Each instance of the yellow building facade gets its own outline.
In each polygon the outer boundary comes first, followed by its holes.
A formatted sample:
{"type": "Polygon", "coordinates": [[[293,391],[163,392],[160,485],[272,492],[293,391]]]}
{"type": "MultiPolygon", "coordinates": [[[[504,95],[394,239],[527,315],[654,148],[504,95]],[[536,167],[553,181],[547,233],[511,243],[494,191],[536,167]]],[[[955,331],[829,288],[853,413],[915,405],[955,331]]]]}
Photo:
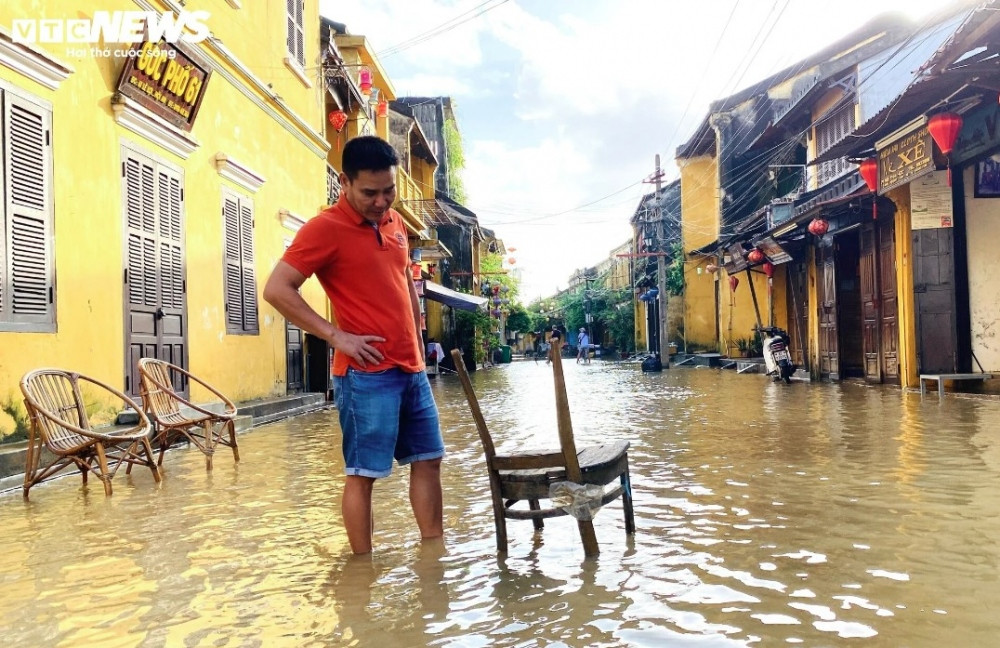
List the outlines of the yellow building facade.
{"type": "MultiPolygon", "coordinates": [[[[237,401],[285,394],[287,381],[285,321],[260,299],[261,287],[295,231],[295,214],[312,215],[326,202],[326,162],[330,146],[325,135],[319,43],[318,0],[307,0],[290,8],[281,0],[250,4],[231,1],[116,0],[44,3],[10,0],[0,5],[0,93],[5,141],[23,140],[25,155],[3,166],[3,241],[0,283],[28,306],[0,311],[0,400],[19,400],[18,382],[24,373],[37,367],[57,366],[88,374],[136,395],[136,359],[155,355],[184,366],[237,401]],[[152,12],[160,28],[164,19],[186,24],[189,40],[155,42],[144,34],[115,33],[115,21],[128,26],[137,10],[152,12]],[[96,41],[83,44],[68,19],[95,30],[96,41]],[[26,223],[32,231],[27,239],[15,230],[26,223]]],[[[313,281],[302,292],[313,307],[324,313],[326,299],[313,281]]],[[[0,434],[9,432],[9,423],[0,414],[0,434]]],[[[194,390],[194,401],[209,397],[194,390]]]]}

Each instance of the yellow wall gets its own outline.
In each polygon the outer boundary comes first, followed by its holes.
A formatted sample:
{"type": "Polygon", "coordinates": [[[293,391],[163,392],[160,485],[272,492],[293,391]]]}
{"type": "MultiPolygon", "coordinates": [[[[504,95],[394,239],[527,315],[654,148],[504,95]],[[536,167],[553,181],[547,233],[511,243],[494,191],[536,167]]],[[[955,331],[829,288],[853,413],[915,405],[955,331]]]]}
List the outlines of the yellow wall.
{"type": "Polygon", "coordinates": [[[735,340],[753,338],[753,328],[757,325],[757,318],[750,286],[752,280],[762,324],[767,326],[769,305],[767,289],[767,277],[756,268],[748,275],[746,270],[735,274],[739,281],[735,292],[731,289],[728,275],[725,270],[719,270],[720,308],[720,334],[722,338],[719,351],[731,355],[737,353],[735,340]]]}
{"type": "MultiPolygon", "coordinates": [[[[305,85],[285,68],[284,1],[274,0],[237,11],[221,0],[198,3],[212,13],[207,23],[237,58],[257,75],[258,86],[244,73],[221,61],[206,43],[198,47],[201,54],[235,76],[231,79],[216,69],[207,85],[205,97],[190,135],[200,144],[186,160],[115,122],[110,102],[123,60],[90,56],[67,57],[67,45],[37,45],[74,68],[74,72],[53,91],[0,64],[0,79],[7,88],[19,88],[51,104],[54,172],[54,260],[56,276],[57,333],[0,333],[0,399],[16,392],[19,377],[29,369],[52,364],[91,374],[117,387],[124,387],[125,353],[122,277],[124,261],[121,150],[123,142],[183,173],[185,194],[184,239],[186,262],[189,368],[236,401],[285,393],[285,323],[260,297],[260,290],[292,233],[280,224],[278,214],[282,209],[309,218],[325,197],[325,145],[319,129],[322,122],[320,88],[305,85]],[[225,186],[251,198],[255,209],[254,239],[260,334],[232,335],[225,333],[222,192],[225,186]],[[221,151],[266,179],[255,193],[220,176],[214,158],[221,151]],[[240,86],[276,114],[270,114],[249,100],[240,86]],[[270,83],[280,99],[265,92],[270,83]]],[[[91,16],[94,10],[136,10],[136,3],[125,0],[84,0],[63,12],[26,0],[9,0],[0,6],[0,23],[9,26],[14,17],[43,15],[50,18],[91,16]]],[[[316,0],[306,0],[306,61],[318,57],[318,9],[316,0]]],[[[327,311],[317,283],[304,287],[305,298],[322,313],[327,311]]],[[[208,397],[196,389],[192,395],[195,401],[208,397]]]]}
{"type": "MultiPolygon", "coordinates": [[[[709,244],[718,238],[720,223],[718,195],[718,171],[716,158],[709,156],[678,160],[681,176],[682,243],[685,253],[709,244]]],[[[685,298],[684,303],[685,309],[684,324],[686,341],[689,347],[717,349],[718,343],[716,336],[716,275],[706,272],[703,268],[713,261],[711,257],[688,255],[684,267],[685,298]]],[[[721,305],[728,303],[724,295],[721,305]]]]}

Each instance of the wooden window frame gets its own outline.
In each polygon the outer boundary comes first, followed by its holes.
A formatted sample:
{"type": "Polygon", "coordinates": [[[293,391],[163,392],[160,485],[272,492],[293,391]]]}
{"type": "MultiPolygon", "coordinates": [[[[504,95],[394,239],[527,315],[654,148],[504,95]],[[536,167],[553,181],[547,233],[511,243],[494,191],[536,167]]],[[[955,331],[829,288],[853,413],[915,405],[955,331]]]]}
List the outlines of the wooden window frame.
{"type": "Polygon", "coordinates": [[[227,334],[240,335],[260,335],[258,284],[255,267],[254,235],[255,215],[253,200],[248,196],[224,187],[221,208],[223,227],[223,300],[227,334]],[[235,212],[230,214],[230,203],[235,212]]]}
{"type": "Polygon", "coordinates": [[[0,84],[0,128],[4,145],[0,153],[0,332],[36,332],[51,333],[57,331],[54,247],[53,168],[52,149],[52,109],[50,105],[30,95],[0,84]],[[40,169],[41,178],[29,177],[33,169],[40,169]],[[36,156],[29,160],[16,158],[29,155],[33,149],[36,156]],[[19,139],[21,146],[13,147],[8,143],[19,139]],[[22,243],[15,249],[17,240],[22,243]]]}
{"type": "MultiPolygon", "coordinates": [[[[841,141],[856,128],[856,105],[852,102],[823,116],[815,128],[816,146],[816,156],[821,155],[841,141]]],[[[825,161],[816,166],[817,188],[822,187],[839,178],[855,167],[847,161],[846,157],[825,161]]]]}

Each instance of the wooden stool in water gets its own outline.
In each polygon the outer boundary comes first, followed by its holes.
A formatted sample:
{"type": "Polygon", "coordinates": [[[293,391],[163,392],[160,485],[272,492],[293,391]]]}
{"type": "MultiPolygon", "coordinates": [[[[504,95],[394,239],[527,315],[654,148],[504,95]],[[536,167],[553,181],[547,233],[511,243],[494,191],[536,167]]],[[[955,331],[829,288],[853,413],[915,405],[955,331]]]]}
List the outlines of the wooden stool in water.
{"type": "MultiPolygon", "coordinates": [[[[623,504],[626,534],[633,534],[635,530],[627,454],[629,441],[617,441],[579,448],[575,444],[561,359],[561,344],[556,342],[552,354],[555,383],[555,399],[560,448],[556,449],[497,454],[491,434],[484,419],[459,350],[452,350],[451,355],[471,409],[484,450],[490,485],[495,522],[498,552],[507,553],[506,519],[531,519],[536,530],[543,529],[543,519],[570,514],[558,505],[541,508],[540,500],[550,500],[550,486],[562,482],[578,485],[590,485],[602,488],[617,480],[618,484],[601,495],[599,504],[604,505],[621,496],[623,504]],[[515,508],[516,503],[526,500],[528,508],[515,508]]],[[[600,554],[592,520],[577,520],[586,556],[600,554]]]]}

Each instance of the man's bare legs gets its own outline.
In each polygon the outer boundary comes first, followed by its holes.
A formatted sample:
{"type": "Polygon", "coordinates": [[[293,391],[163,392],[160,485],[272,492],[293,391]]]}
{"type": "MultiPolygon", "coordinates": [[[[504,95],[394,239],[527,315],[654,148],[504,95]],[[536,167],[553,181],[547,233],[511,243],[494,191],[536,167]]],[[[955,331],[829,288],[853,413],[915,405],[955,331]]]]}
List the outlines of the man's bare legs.
{"type": "MultiPolygon", "coordinates": [[[[440,474],[441,459],[414,462],[411,466],[409,496],[422,540],[443,537],[443,501],[440,474]]],[[[372,505],[372,496],[375,479],[360,476],[350,475],[346,477],[342,501],[342,514],[352,552],[356,554],[366,554],[372,551],[373,518],[372,505]]]]}
{"type": "Polygon", "coordinates": [[[409,492],[410,502],[423,540],[443,537],[443,501],[440,474],[441,458],[430,460],[411,463],[409,492]]]}
{"type": "Polygon", "coordinates": [[[375,479],[356,475],[347,475],[342,498],[342,514],[350,545],[354,554],[366,554],[371,552],[372,548],[373,519],[372,506],[372,495],[375,479]]]}

